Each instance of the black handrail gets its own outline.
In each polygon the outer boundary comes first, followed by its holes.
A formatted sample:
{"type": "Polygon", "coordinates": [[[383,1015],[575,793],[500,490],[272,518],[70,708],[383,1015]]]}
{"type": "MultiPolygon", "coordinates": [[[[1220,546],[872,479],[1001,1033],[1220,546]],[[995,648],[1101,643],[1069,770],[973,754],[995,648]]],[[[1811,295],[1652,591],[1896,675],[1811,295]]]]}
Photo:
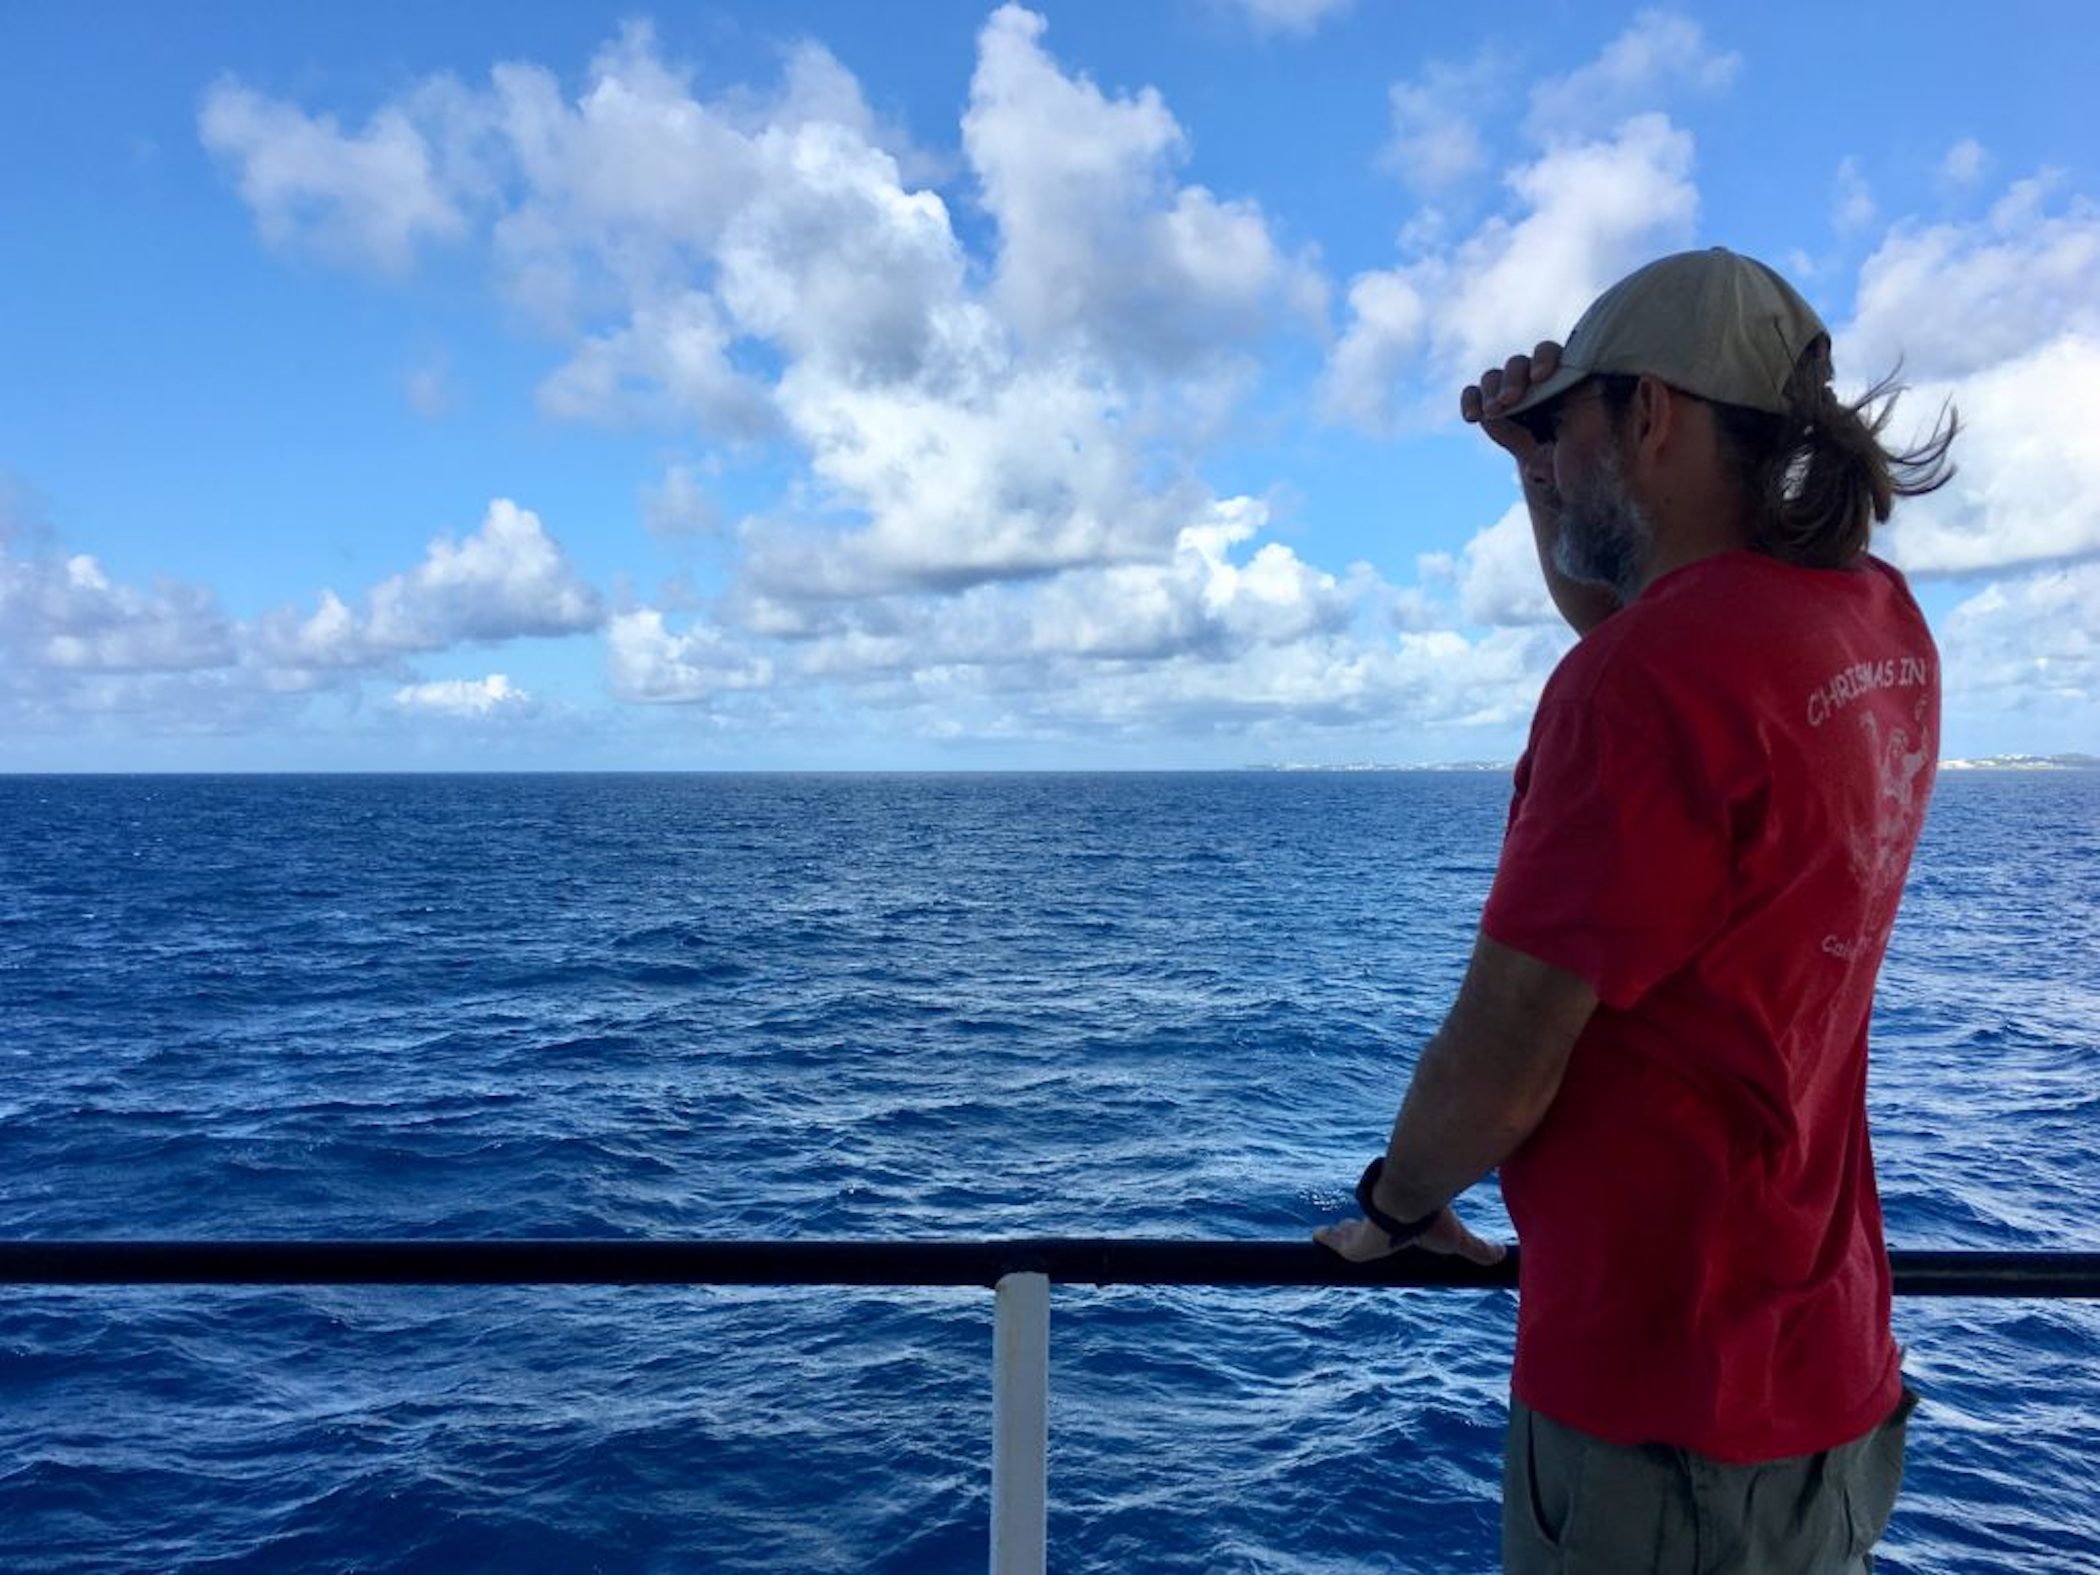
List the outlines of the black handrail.
{"type": "MultiPolygon", "coordinates": [[[[992,1286],[1008,1272],[1040,1272],[1056,1283],[1093,1285],[1360,1286],[1515,1289],[1518,1252],[1489,1268],[1412,1249],[1368,1266],[1349,1266],[1310,1242],[1054,1238],[1002,1240],[788,1241],[663,1240],[554,1238],[478,1240],[0,1241],[0,1284],[489,1285],[747,1285],[992,1286]]],[[[1890,1254],[1895,1292],[1903,1297],[2100,1298],[2100,1252],[1895,1251],[1890,1254]]]]}

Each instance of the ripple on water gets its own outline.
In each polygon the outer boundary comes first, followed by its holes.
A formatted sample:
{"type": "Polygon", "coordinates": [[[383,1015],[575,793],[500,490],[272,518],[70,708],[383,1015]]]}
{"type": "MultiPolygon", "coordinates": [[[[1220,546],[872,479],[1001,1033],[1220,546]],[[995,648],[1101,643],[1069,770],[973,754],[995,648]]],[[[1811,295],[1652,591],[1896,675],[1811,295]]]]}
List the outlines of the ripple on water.
{"type": "MultiPolygon", "coordinates": [[[[12,1235],[1292,1236],[1336,1212],[1459,977],[1502,827],[1505,785],[1486,776],[0,780],[0,974],[10,989],[0,1061],[0,1205],[12,1235]]],[[[0,1567],[59,1570],[950,1570],[983,1566],[991,1299],[973,1291],[185,1290],[24,1291],[0,1310],[0,1383],[11,1439],[0,1473],[0,1567]]],[[[1503,1295],[1073,1287],[1055,1299],[1052,1534],[1059,1568],[1087,1572],[1458,1570],[1489,1568],[1513,1304],[1503,1295]]],[[[1943,783],[1884,975],[1872,1096],[1884,1197],[1899,1246],[2092,1247],[2100,1236],[2100,984],[2100,777],[1943,783]]],[[[2099,1571],[2100,1331],[2085,1304],[1904,1302],[1897,1323],[1923,1403],[1888,1569],[2099,1571]]],[[[1491,1188],[1465,1205],[1482,1230],[1508,1228],[1491,1188]]]]}

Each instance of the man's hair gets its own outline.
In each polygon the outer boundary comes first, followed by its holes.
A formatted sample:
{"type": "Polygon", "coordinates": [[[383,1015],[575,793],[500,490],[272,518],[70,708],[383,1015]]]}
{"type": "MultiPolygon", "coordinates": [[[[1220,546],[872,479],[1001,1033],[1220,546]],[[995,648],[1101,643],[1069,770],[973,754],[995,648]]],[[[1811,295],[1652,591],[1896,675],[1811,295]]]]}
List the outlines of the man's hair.
{"type": "MultiPolygon", "coordinates": [[[[1770,556],[1803,567],[1832,568],[1850,565],[1868,546],[1873,527],[1888,520],[1895,498],[1925,495],[1946,484],[1955,473],[1949,455],[1960,425],[1957,410],[1947,404],[1929,437],[1913,448],[1891,451],[1879,439],[1904,388],[1893,371],[1852,402],[1841,401],[1832,387],[1829,340],[1819,336],[1801,356],[1785,388],[1786,412],[1776,413],[1710,400],[1722,456],[1754,503],[1754,547],[1770,556]]],[[[1630,374],[1601,376],[1604,403],[1614,422],[1630,404],[1638,379],[1630,374]]]]}

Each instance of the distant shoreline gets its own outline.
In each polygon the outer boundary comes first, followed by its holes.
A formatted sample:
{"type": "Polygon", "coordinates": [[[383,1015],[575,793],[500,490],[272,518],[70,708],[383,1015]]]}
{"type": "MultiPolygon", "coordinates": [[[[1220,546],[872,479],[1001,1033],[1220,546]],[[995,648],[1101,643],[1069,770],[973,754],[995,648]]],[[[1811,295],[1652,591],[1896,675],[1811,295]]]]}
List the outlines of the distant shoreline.
{"type": "MultiPolygon", "coordinates": [[[[1940,771],[2011,771],[2042,772],[2100,770],[2100,756],[2078,753],[2066,753],[2040,756],[2019,754],[1972,758],[1948,758],[1937,762],[1940,771]]],[[[1401,772],[1508,773],[1514,769],[1514,762],[1464,761],[1427,764],[1366,763],[1335,764],[1281,763],[1252,766],[1248,770],[1278,772],[1401,772]]]]}
{"type": "Polygon", "coordinates": [[[2028,771],[2100,770],[2100,757],[2079,752],[2041,756],[2017,755],[1985,757],[1974,759],[1943,759],[1938,763],[1941,771],[1975,771],[1979,770],[2028,771]]]}
{"type": "MultiPolygon", "coordinates": [[[[1515,761],[1474,761],[1442,762],[1268,762],[1186,768],[1158,767],[880,767],[866,768],[706,767],[399,769],[338,770],[297,768],[221,771],[185,769],[106,770],[23,770],[0,767],[0,781],[49,779],[196,778],[347,778],[711,776],[748,778],[1178,776],[1214,776],[1244,774],[1392,774],[1511,775],[1515,761]]],[[[1940,760],[1937,769],[1946,772],[2002,772],[2043,773],[2100,771],[2100,756],[2073,752],[2041,756],[2021,754],[1940,760]]]]}

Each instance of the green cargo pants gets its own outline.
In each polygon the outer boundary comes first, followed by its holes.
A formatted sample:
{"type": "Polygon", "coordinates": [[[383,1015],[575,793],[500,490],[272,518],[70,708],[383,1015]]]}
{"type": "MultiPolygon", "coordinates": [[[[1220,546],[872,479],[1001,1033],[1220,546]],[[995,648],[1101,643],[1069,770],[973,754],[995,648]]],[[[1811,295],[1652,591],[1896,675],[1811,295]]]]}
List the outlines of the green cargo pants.
{"type": "Polygon", "coordinates": [[[1873,1570],[1872,1548],[1887,1525],[1900,1486],[1906,1425],[1917,1398],[1907,1387],[1894,1414],[1866,1436],[1822,1453],[1753,1465],[1725,1464],[1683,1449],[1659,1445],[1613,1446],[1540,1415],[1512,1398],[1504,1472],[1503,1559],[1504,1575],[1856,1575],[1873,1570]]]}

